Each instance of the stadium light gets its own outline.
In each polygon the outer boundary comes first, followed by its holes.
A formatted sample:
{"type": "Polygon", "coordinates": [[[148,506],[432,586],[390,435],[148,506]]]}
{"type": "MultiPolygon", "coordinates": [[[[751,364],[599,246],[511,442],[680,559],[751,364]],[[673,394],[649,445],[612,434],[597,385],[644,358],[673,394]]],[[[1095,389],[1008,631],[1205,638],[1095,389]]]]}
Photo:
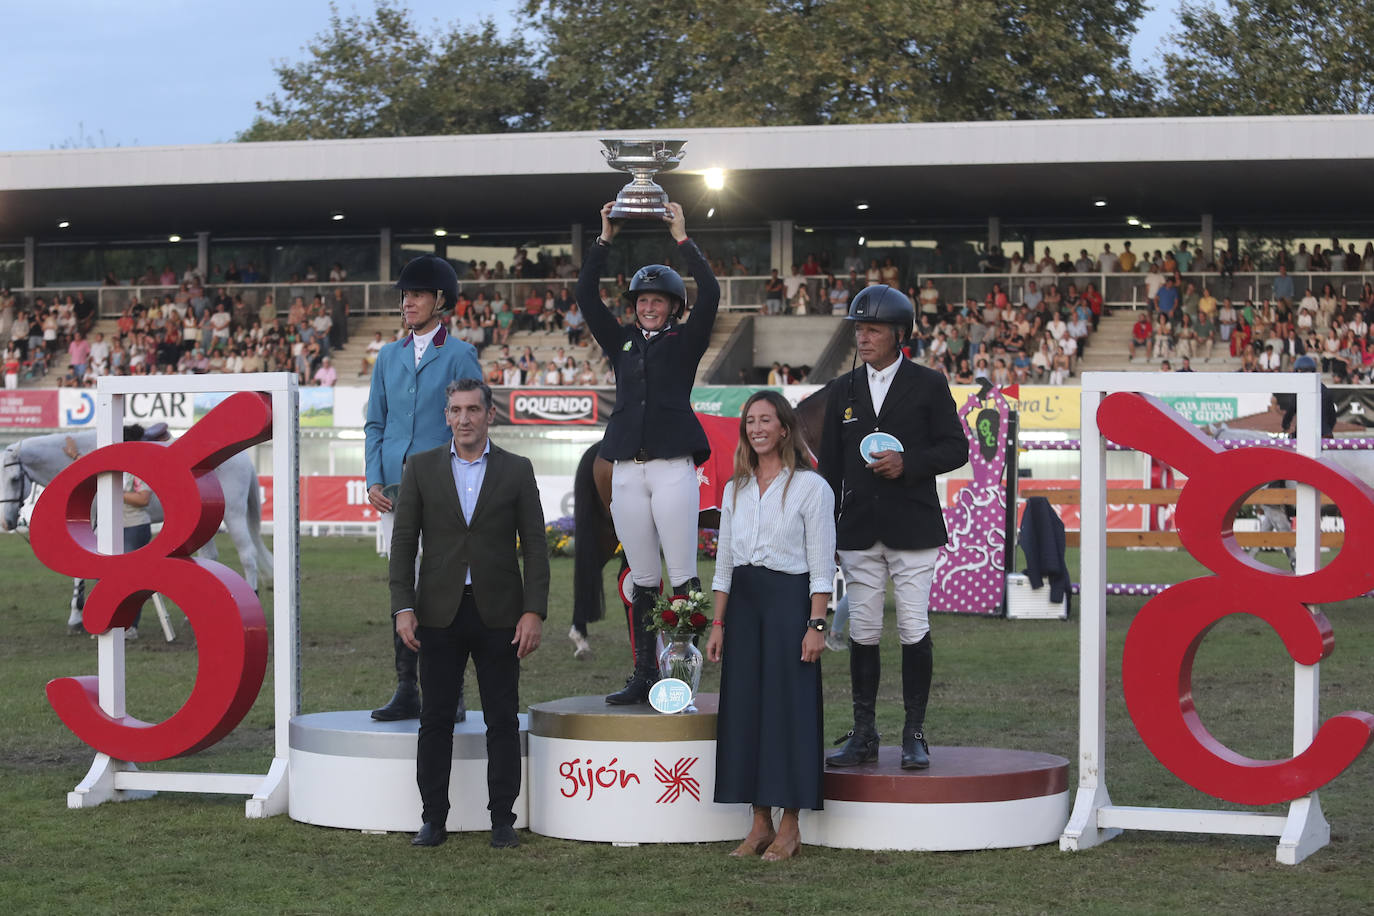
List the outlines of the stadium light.
{"type": "Polygon", "coordinates": [[[725,173],[723,169],[714,167],[706,169],[703,173],[704,182],[707,188],[714,191],[718,191],[723,189],[725,184],[725,173]]]}
{"type": "Polygon", "coordinates": [[[868,210],[870,206],[868,202],[863,200],[858,200],[855,205],[857,210],[862,211],[868,210]]]}
{"type": "Polygon", "coordinates": [[[709,219],[713,217],[715,212],[715,207],[708,208],[707,217],[709,219]]]}
{"type": "Polygon", "coordinates": [[[858,245],[861,247],[865,246],[866,242],[866,237],[862,235],[858,237],[858,245]]]}
{"type": "Polygon", "coordinates": [[[173,243],[177,243],[181,241],[182,237],[177,234],[172,234],[168,236],[168,242],[173,243]]]}
{"type": "Polygon", "coordinates": [[[331,213],[331,220],[336,222],[344,220],[345,216],[342,211],[336,210],[331,213]]]}
{"type": "Polygon", "coordinates": [[[436,228],[433,233],[435,237],[443,237],[447,235],[447,230],[440,228],[436,228]]]}
{"type": "Polygon", "coordinates": [[[70,222],[66,219],[58,221],[57,225],[59,229],[64,229],[69,228],[70,222]]]}
{"type": "Polygon", "coordinates": [[[1107,200],[1104,198],[1098,198],[1093,201],[1093,206],[1100,208],[1107,206],[1107,200]]]}
{"type": "Polygon", "coordinates": [[[1133,226],[1140,226],[1140,221],[1138,217],[1132,216],[1128,217],[1126,221],[1128,225],[1133,226]]]}

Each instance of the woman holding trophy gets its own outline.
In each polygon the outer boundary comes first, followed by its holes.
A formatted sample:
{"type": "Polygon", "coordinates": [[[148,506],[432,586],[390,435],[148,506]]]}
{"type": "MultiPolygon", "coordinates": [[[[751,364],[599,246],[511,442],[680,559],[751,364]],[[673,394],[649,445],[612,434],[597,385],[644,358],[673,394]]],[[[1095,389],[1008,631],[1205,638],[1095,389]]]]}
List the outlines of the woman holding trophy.
{"type": "Polygon", "coordinates": [[[607,704],[620,705],[644,703],[658,674],[653,636],[648,628],[661,578],[660,547],[675,595],[701,589],[696,567],[699,494],[696,467],[711,454],[707,436],[692,410],[689,397],[699,363],[708,346],[720,298],[718,282],[701,251],[687,235],[682,206],[665,201],[663,218],[696,283],[697,291],[691,322],[681,322],[688,302],[682,276],[664,265],[647,265],[636,271],[622,300],[634,308],[635,324],[623,327],[599,296],[599,285],[618,226],[612,219],[613,202],[601,209],[601,233],[585,257],[576,289],[576,300],[595,339],[608,355],[616,377],[616,403],[600,448],[600,456],[613,463],[611,514],[629,566],[633,587],[629,626],[634,668],[623,689],[606,697],[607,704]]]}

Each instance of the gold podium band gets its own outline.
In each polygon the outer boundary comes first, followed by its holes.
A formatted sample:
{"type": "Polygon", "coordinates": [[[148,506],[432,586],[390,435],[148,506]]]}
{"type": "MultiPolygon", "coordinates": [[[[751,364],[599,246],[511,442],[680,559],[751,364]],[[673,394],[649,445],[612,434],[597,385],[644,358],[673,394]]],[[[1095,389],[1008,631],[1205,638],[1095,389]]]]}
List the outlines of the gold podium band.
{"type": "Polygon", "coordinates": [[[695,700],[697,711],[662,715],[646,705],[622,707],[608,706],[602,696],[568,698],[531,705],[529,709],[529,735],[554,739],[629,742],[658,742],[716,740],[717,694],[698,694],[695,700]]]}

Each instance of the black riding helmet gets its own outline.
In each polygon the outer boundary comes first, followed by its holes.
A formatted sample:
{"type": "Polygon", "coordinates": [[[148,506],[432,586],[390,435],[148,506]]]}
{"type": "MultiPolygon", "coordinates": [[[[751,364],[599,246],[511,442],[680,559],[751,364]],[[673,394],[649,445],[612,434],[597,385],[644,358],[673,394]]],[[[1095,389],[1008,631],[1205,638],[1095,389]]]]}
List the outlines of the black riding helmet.
{"type": "Polygon", "coordinates": [[[451,309],[457,301],[459,293],[458,277],[452,265],[445,259],[432,254],[425,254],[417,257],[408,262],[402,270],[394,288],[402,291],[411,290],[427,290],[443,296],[437,299],[436,311],[451,309]]]}
{"type": "Polygon", "coordinates": [[[646,265],[638,270],[632,278],[628,290],[621,296],[627,304],[634,306],[639,294],[646,292],[659,292],[674,298],[676,302],[670,316],[674,320],[681,318],[686,306],[686,288],[682,277],[672,268],[662,265],[646,265]]]}
{"type": "Polygon", "coordinates": [[[851,302],[845,321],[891,324],[899,329],[899,345],[909,339],[913,329],[915,313],[913,304],[908,296],[898,290],[884,284],[867,287],[857,293],[851,302]]]}

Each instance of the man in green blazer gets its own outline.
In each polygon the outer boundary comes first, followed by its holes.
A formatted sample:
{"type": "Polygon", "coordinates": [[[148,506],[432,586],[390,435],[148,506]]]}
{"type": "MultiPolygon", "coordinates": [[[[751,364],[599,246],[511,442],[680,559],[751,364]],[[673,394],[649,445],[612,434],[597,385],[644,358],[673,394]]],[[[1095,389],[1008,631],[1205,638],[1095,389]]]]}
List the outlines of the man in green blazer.
{"type": "Polygon", "coordinates": [[[417,753],[417,781],[423,804],[423,828],[411,841],[416,846],[437,846],[446,840],[454,714],[468,656],[474,661],[487,734],[489,810],[492,818],[491,846],[517,847],[513,808],[519,790],[521,769],[517,711],[519,660],[538,648],[547,607],[549,572],[543,515],[531,461],[492,445],[487,433],[495,412],[490,388],[477,379],[461,379],[448,384],[446,417],[454,436],[450,445],[412,455],[405,465],[396,510],[389,569],[392,608],[397,636],[420,655],[421,709],[417,753]],[[417,581],[414,570],[421,534],[425,545],[417,581]],[[523,576],[517,560],[517,537],[524,563],[523,576]]]}

